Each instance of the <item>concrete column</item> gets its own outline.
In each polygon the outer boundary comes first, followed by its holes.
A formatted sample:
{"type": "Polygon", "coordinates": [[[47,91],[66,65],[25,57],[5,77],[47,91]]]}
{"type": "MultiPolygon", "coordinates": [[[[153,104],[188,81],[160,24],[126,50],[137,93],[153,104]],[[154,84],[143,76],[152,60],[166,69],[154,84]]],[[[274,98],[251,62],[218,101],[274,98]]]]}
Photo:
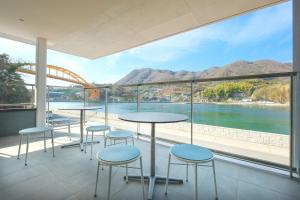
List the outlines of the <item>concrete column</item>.
{"type": "Polygon", "coordinates": [[[293,70],[299,73],[298,74],[295,78],[294,81],[294,105],[293,109],[294,119],[294,130],[293,128],[294,136],[294,165],[297,169],[299,173],[300,165],[300,74],[299,76],[300,68],[300,0],[293,0],[293,70]]]}
{"type": "Polygon", "coordinates": [[[47,58],[47,43],[46,39],[42,38],[37,38],[36,45],[36,108],[37,106],[36,122],[37,126],[45,126],[46,120],[46,78],[47,58]]]}

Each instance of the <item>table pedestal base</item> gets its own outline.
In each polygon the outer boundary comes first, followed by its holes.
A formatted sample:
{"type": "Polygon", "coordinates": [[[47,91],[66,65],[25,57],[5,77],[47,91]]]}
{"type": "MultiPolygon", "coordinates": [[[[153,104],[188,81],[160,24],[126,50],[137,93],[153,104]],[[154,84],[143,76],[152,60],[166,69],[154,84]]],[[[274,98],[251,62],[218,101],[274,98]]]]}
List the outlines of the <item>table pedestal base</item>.
{"type": "MultiPolygon", "coordinates": [[[[80,150],[83,151],[84,149],[84,143],[76,142],[74,142],[69,144],[63,145],[62,144],[61,148],[70,147],[76,147],[80,146],[80,150]]],[[[96,143],[100,143],[100,141],[95,141],[91,142],[87,142],[88,145],[92,143],[95,144],[96,143]]]]}
{"type": "MultiPolygon", "coordinates": [[[[144,181],[149,183],[148,195],[148,199],[152,199],[153,194],[155,185],[156,183],[159,184],[165,184],[166,182],[166,177],[148,176],[144,176],[144,181]]],[[[183,184],[183,180],[182,179],[178,179],[170,178],[168,180],[169,184],[183,184]]],[[[141,181],[141,176],[128,176],[128,180],[139,181],[141,181]]],[[[124,180],[126,180],[126,176],[124,176],[124,180]]]]}

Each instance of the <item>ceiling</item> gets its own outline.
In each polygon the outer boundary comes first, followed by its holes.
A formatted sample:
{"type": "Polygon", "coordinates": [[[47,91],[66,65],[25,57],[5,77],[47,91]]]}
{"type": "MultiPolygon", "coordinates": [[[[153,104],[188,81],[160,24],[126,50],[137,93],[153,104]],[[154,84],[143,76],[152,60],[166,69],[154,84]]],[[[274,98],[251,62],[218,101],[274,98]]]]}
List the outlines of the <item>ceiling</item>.
{"type": "Polygon", "coordinates": [[[16,0],[0,0],[0,36],[3,37],[27,43],[34,44],[37,37],[42,37],[47,39],[49,49],[92,59],[112,54],[156,40],[195,28],[236,15],[276,3],[282,0],[49,0],[28,0],[24,1],[16,0]]]}

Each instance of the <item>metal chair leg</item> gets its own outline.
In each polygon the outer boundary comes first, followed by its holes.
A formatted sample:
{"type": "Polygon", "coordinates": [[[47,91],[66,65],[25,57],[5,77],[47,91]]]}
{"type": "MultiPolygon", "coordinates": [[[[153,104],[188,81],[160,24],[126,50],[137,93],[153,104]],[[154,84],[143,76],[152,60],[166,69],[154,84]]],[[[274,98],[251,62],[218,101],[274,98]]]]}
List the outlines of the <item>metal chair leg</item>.
{"type": "Polygon", "coordinates": [[[54,134],[52,129],[51,131],[52,145],[52,149],[53,157],[55,157],[54,150],[54,134]]]}
{"type": "Polygon", "coordinates": [[[98,196],[97,195],[97,186],[98,182],[99,172],[100,162],[98,161],[97,169],[96,182],[95,186],[94,197],[98,196]]]}
{"type": "Polygon", "coordinates": [[[85,154],[86,152],[87,145],[88,135],[88,131],[86,131],[86,135],[85,148],[85,154]]]}
{"type": "Polygon", "coordinates": [[[197,168],[197,164],[195,164],[195,200],[198,200],[198,179],[197,168]]]}
{"type": "Polygon", "coordinates": [[[46,137],[45,133],[46,135],[45,131],[43,134],[44,138],[44,152],[46,152],[46,137]]]}
{"type": "Polygon", "coordinates": [[[142,161],[142,157],[140,157],[140,162],[141,176],[141,182],[142,188],[143,200],[145,200],[145,196],[144,183],[143,168],[142,161]]]}
{"type": "Polygon", "coordinates": [[[212,167],[213,171],[214,181],[215,190],[216,200],[218,199],[217,186],[216,177],[215,168],[215,164],[213,159],[212,161],[212,167]]]}
{"type": "Polygon", "coordinates": [[[168,162],[167,175],[166,180],[165,191],[165,195],[167,195],[168,186],[168,182],[169,176],[170,168],[171,154],[169,154],[168,162]]]}
{"type": "Polygon", "coordinates": [[[126,184],[128,184],[128,164],[126,164],[126,184]]]}
{"type": "Polygon", "coordinates": [[[111,200],[111,179],[112,169],[112,165],[110,165],[109,168],[109,175],[108,190],[108,200],[111,200]]]}
{"type": "Polygon", "coordinates": [[[68,130],[69,140],[72,140],[71,137],[70,133],[71,135],[71,133],[70,120],[68,123],[68,130]]]}
{"type": "Polygon", "coordinates": [[[186,182],[188,182],[188,164],[187,162],[186,169],[186,182]]]}
{"type": "MultiPolygon", "coordinates": [[[[106,148],[107,143],[107,139],[108,138],[104,137],[104,148],[106,148]]],[[[101,169],[104,170],[103,165],[102,163],[101,169]]]]}
{"type": "Polygon", "coordinates": [[[90,159],[91,160],[92,160],[93,148],[93,144],[94,132],[92,131],[91,145],[90,159]]]}
{"type": "Polygon", "coordinates": [[[20,134],[20,140],[18,152],[18,156],[17,159],[19,159],[21,148],[23,136],[23,134],[20,134]]]}
{"type": "Polygon", "coordinates": [[[27,135],[27,142],[26,151],[25,162],[25,166],[27,166],[27,160],[29,145],[29,135],[27,135]]]}

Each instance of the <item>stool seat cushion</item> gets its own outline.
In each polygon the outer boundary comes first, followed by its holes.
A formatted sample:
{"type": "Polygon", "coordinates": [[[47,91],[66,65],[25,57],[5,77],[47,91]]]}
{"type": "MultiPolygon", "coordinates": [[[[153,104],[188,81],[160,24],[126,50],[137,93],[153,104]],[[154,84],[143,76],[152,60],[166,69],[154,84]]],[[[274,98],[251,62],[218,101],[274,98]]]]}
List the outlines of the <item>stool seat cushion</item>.
{"type": "Polygon", "coordinates": [[[204,161],[208,161],[212,159],[214,155],[213,152],[206,148],[195,145],[189,144],[176,144],[170,149],[170,153],[179,158],[182,159],[189,161],[195,162],[200,161],[198,162],[204,161]]]}
{"type": "Polygon", "coordinates": [[[106,138],[107,137],[115,139],[123,139],[131,137],[133,137],[133,132],[129,131],[119,130],[115,130],[117,131],[111,131],[106,134],[106,138]]]}
{"type": "Polygon", "coordinates": [[[90,126],[85,129],[88,131],[105,131],[110,129],[110,127],[105,125],[92,125],[94,126],[90,126]]]}
{"type": "Polygon", "coordinates": [[[132,160],[140,156],[140,154],[141,154],[139,149],[133,146],[129,145],[114,145],[116,146],[111,146],[104,149],[104,150],[97,154],[97,158],[100,160],[102,160],[108,162],[124,162],[132,160]]]}
{"type": "Polygon", "coordinates": [[[19,133],[20,134],[29,134],[40,133],[50,131],[53,129],[49,127],[31,127],[33,128],[28,128],[20,130],[19,133]]]}

